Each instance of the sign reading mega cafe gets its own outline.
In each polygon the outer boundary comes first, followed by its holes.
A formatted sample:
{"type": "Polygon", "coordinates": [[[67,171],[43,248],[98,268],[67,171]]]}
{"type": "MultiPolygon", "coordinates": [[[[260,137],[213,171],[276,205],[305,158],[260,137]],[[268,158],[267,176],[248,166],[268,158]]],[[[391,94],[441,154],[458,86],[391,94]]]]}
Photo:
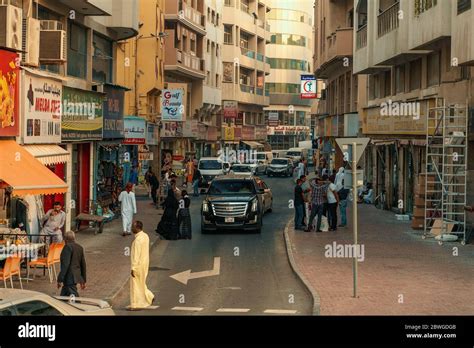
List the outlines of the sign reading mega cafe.
{"type": "Polygon", "coordinates": [[[61,142],[61,114],[62,92],[62,81],[36,75],[24,70],[22,74],[23,84],[22,100],[24,120],[22,124],[24,144],[29,144],[33,143],[37,144],[42,143],[52,144],[61,142]]]}

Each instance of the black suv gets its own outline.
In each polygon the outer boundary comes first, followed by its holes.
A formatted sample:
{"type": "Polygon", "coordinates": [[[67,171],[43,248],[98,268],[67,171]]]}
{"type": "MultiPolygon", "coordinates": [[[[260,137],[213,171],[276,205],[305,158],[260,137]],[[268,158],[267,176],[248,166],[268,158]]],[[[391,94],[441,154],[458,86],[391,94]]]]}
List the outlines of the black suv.
{"type": "Polygon", "coordinates": [[[212,182],[209,188],[201,209],[201,232],[203,234],[220,229],[244,230],[247,231],[252,230],[257,233],[261,232],[263,216],[263,207],[259,188],[254,178],[230,175],[216,177],[212,182]]]}

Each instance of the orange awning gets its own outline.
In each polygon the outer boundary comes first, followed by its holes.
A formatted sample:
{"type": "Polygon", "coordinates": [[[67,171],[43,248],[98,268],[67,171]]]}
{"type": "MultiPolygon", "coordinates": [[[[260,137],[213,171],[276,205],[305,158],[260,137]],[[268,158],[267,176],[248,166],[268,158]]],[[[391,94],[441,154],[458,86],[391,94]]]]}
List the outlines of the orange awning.
{"type": "Polygon", "coordinates": [[[13,195],[22,196],[29,194],[36,195],[44,195],[51,194],[66,193],[67,189],[67,184],[46,167],[21,146],[12,140],[0,140],[0,180],[13,188],[13,195]]]}

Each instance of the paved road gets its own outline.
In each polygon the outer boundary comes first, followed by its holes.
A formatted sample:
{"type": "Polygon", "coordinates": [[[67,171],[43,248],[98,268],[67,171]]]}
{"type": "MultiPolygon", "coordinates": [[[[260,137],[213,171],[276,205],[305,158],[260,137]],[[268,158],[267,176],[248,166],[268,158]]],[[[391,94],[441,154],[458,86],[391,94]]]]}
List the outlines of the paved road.
{"type": "Polygon", "coordinates": [[[200,205],[202,198],[192,198],[192,222],[194,229],[193,239],[189,241],[183,240],[167,242],[166,250],[158,252],[157,248],[151,253],[150,270],[148,281],[148,286],[155,294],[159,309],[131,312],[123,310],[129,303],[129,288],[128,284],[117,297],[115,308],[118,314],[160,315],[241,314],[255,315],[266,314],[289,314],[294,315],[311,314],[312,303],[310,297],[290,268],[282,235],[283,230],[293,210],[288,207],[288,200],[292,198],[292,183],[290,178],[270,178],[265,180],[272,189],[274,197],[273,212],[265,214],[262,234],[236,232],[232,233],[224,232],[216,234],[204,235],[200,234],[200,205]],[[216,276],[192,279],[185,285],[169,277],[189,269],[193,272],[209,271],[213,269],[214,257],[220,257],[220,274],[216,276]]]}

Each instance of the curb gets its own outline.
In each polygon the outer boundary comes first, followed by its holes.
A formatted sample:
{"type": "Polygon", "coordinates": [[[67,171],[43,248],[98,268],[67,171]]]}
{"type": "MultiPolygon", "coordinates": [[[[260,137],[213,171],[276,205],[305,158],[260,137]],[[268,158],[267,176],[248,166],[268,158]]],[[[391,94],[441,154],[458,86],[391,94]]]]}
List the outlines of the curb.
{"type": "Polygon", "coordinates": [[[285,227],[284,233],[283,233],[288,257],[290,265],[293,271],[304,285],[306,289],[312,297],[313,305],[312,315],[320,315],[320,297],[318,293],[310,283],[301,271],[298,266],[294,258],[293,252],[290,239],[288,232],[289,227],[292,221],[291,218],[285,227]]]}
{"type": "MultiPolygon", "coordinates": [[[[120,292],[124,289],[127,284],[129,283],[130,277],[128,277],[126,281],[116,287],[110,296],[106,297],[104,300],[106,301],[112,306],[120,292]]],[[[157,238],[150,247],[150,253],[160,244],[161,240],[158,236],[157,238]]]]}

